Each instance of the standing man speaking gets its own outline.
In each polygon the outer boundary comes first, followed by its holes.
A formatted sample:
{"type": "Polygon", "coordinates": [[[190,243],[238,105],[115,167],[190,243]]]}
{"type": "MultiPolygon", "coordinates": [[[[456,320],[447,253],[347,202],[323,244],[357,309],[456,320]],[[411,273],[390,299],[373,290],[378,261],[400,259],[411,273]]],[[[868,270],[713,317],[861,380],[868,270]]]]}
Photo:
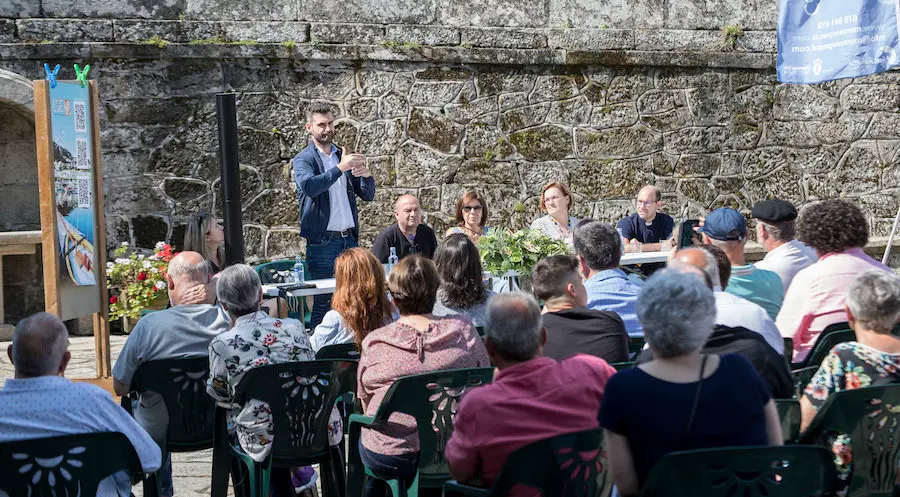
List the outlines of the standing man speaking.
{"type": "MultiPolygon", "coordinates": [[[[314,103],[308,107],[306,129],[313,141],[293,159],[294,178],[297,188],[300,210],[300,235],[306,239],[306,258],[310,275],[314,279],[334,278],[334,261],[343,250],[358,246],[359,227],[356,197],[372,202],[375,194],[375,181],[365,163],[365,157],[361,154],[346,154],[333,143],[335,130],[332,108],[328,103],[314,103]]],[[[331,295],[316,295],[314,299],[311,321],[312,328],[319,324],[331,305],[331,295]]]]}

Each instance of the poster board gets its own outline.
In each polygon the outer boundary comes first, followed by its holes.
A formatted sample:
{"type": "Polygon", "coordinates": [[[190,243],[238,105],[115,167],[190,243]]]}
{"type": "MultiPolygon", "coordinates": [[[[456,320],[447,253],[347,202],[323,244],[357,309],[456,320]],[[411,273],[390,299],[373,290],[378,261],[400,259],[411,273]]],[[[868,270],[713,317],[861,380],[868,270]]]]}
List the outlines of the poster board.
{"type": "Polygon", "coordinates": [[[97,85],[95,81],[59,81],[54,85],[48,80],[34,81],[35,129],[40,198],[45,309],[63,320],[92,316],[98,378],[110,376],[110,362],[106,274],[106,245],[97,85]]]}

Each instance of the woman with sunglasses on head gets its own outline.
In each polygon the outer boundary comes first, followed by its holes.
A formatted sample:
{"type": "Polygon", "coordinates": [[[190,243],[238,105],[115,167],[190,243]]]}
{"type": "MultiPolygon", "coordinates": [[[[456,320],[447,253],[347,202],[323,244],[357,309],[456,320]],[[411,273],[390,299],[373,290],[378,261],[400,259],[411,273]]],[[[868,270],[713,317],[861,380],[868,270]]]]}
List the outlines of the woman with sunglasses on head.
{"type": "Polygon", "coordinates": [[[486,200],[473,190],[470,190],[461,195],[456,204],[456,219],[457,225],[448,229],[444,236],[460,233],[465,234],[477,245],[479,237],[487,233],[488,229],[485,225],[488,218],[488,211],[486,200]]]}
{"type": "Polygon", "coordinates": [[[568,216],[573,203],[571,191],[565,184],[558,182],[551,182],[544,186],[541,193],[540,208],[547,214],[534,220],[530,226],[531,230],[539,230],[543,234],[554,239],[563,239],[571,243],[572,237],[572,230],[577,223],[578,219],[568,216]]]}

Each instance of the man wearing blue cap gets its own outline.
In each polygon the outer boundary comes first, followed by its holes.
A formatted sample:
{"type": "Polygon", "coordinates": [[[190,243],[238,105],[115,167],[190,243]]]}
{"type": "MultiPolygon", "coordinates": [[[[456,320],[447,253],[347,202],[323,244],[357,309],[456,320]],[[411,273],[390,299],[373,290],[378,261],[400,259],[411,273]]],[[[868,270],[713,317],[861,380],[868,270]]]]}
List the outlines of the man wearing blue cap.
{"type": "Polygon", "coordinates": [[[725,252],[732,265],[732,272],[725,291],[746,299],[763,307],[772,319],[776,317],[784,300],[784,289],[781,279],[776,273],[756,268],[753,264],[745,262],[744,250],[747,240],[747,226],[744,217],[736,210],[729,208],[719,208],[709,214],[698,231],[701,235],[704,244],[717,246],[725,252]]]}

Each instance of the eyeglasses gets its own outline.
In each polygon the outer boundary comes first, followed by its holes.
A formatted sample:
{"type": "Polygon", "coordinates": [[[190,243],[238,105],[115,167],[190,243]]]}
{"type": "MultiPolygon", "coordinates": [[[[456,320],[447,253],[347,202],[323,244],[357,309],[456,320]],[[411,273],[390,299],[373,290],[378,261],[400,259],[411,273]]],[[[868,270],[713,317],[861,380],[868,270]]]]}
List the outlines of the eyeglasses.
{"type": "Polygon", "coordinates": [[[545,203],[553,201],[556,201],[567,198],[567,196],[556,196],[552,197],[545,197],[544,199],[545,203]]]}
{"type": "Polygon", "coordinates": [[[645,206],[649,206],[657,203],[657,201],[642,201],[638,200],[637,203],[638,205],[645,206]]]}
{"type": "Polygon", "coordinates": [[[473,206],[465,206],[461,209],[465,212],[480,211],[484,208],[480,205],[475,205],[473,206]]]}

